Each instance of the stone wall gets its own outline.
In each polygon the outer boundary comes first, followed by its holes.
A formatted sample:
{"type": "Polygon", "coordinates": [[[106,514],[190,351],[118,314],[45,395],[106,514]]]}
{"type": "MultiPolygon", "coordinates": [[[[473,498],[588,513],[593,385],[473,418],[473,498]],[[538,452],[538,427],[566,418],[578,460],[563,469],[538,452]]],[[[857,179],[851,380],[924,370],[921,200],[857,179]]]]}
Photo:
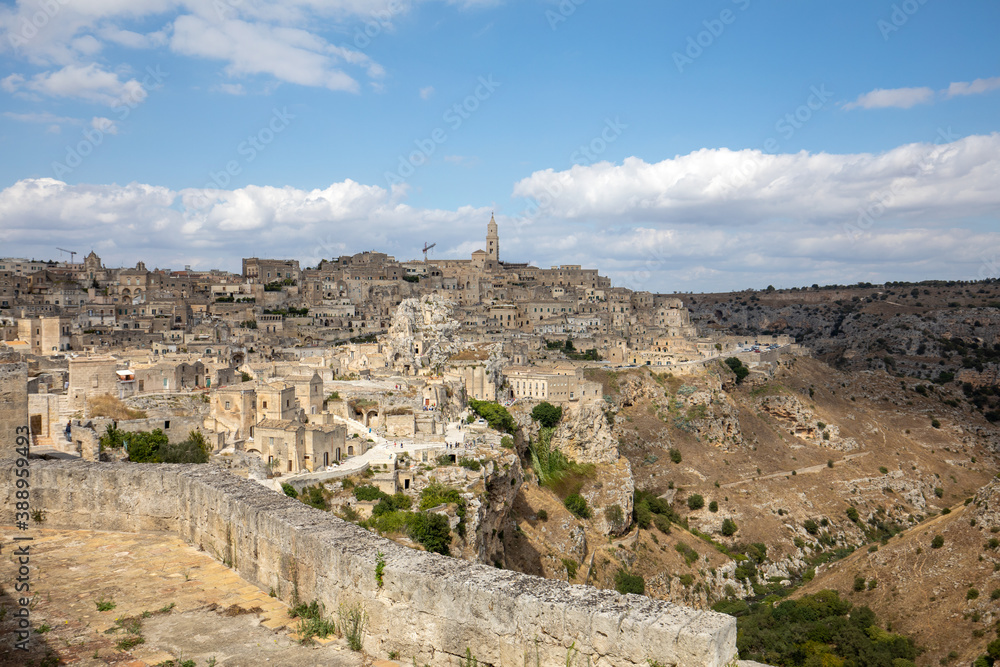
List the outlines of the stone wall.
{"type": "MultiPolygon", "coordinates": [[[[16,458],[15,446],[19,427],[26,430],[28,423],[27,365],[15,354],[5,353],[0,355],[0,460],[16,458]]],[[[23,430],[19,433],[28,436],[27,431],[23,430]]],[[[12,482],[9,488],[14,488],[12,482]]]]}
{"type": "MultiPolygon", "coordinates": [[[[565,665],[570,646],[595,667],[646,667],[651,659],[664,665],[723,667],[735,656],[736,623],[733,617],[690,609],[640,596],[631,596],[524,575],[403,547],[337,518],[211,466],[197,466],[38,461],[31,466],[33,506],[45,510],[49,527],[124,531],[158,531],[174,533],[234,568],[243,578],[290,601],[295,593],[302,601],[320,600],[331,614],[342,604],[362,604],[370,619],[364,642],[365,652],[380,658],[396,650],[406,663],[414,657],[419,664],[458,665],[468,647],[483,666],[565,665]],[[385,558],[384,587],[378,588],[374,576],[376,555],[380,550],[385,558]]],[[[12,498],[5,497],[0,512],[0,522],[9,524],[13,518],[12,498]]],[[[0,485],[13,488],[13,466],[0,468],[0,485]]]]}

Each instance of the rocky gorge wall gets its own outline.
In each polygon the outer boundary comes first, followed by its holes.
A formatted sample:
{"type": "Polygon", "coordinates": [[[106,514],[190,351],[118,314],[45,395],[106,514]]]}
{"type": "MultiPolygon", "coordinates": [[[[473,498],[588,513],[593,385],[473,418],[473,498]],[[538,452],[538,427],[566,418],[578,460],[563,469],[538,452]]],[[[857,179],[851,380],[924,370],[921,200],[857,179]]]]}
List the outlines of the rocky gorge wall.
{"type": "MultiPolygon", "coordinates": [[[[363,645],[367,653],[381,657],[395,650],[406,661],[414,657],[419,664],[456,665],[469,649],[484,666],[565,665],[571,649],[580,665],[587,657],[593,667],[645,667],[649,660],[676,667],[723,667],[735,659],[736,622],[733,617],[695,610],[651,599],[549,580],[405,548],[328,514],[210,466],[35,461],[31,462],[32,508],[45,510],[47,526],[133,532],[167,532],[176,534],[234,568],[244,579],[287,600],[321,601],[332,616],[341,604],[362,606],[370,618],[363,645]],[[377,553],[385,557],[384,586],[379,588],[374,576],[377,553]]],[[[0,511],[0,523],[13,523],[13,494],[5,494],[0,511]]],[[[14,466],[0,465],[0,485],[13,490],[14,466]]]]}

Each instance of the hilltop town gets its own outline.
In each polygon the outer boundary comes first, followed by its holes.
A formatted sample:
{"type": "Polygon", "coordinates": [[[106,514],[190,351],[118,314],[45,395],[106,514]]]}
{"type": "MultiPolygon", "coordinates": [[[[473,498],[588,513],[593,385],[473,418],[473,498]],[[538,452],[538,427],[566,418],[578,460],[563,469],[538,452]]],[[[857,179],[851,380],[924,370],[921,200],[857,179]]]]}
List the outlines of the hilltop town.
{"type": "Polygon", "coordinates": [[[282,472],[310,471],[350,455],[336,429],[319,430],[324,412],[354,418],[388,437],[443,433],[444,420],[465,408],[465,399],[508,402],[539,398],[556,404],[598,402],[604,399],[597,385],[584,379],[584,365],[649,366],[657,370],[743,352],[754,367],[773,348],[793,342],[787,335],[750,340],[716,334],[700,336],[679,297],[614,287],[598,270],[566,265],[546,269],[501,260],[497,223],[489,220],[484,248],[467,259],[402,262],[382,253],[365,252],[302,268],[297,260],[245,258],[241,275],[217,271],[148,269],[140,260],[134,268],[109,269],[93,251],[79,263],[0,259],[0,319],[6,347],[38,358],[31,388],[35,444],[66,449],[67,421],[92,415],[87,399],[108,394],[118,399],[200,392],[211,406],[207,416],[183,422],[207,434],[216,450],[228,447],[277,456],[260,448],[274,429],[294,430],[308,423],[317,440],[313,454],[300,452],[282,465],[282,472]],[[401,384],[417,398],[389,400],[383,387],[401,384]],[[335,381],[356,381],[338,391],[345,399],[332,406],[328,399],[335,381]],[[347,401],[355,397],[373,406],[348,415],[347,401]]]}
{"type": "MultiPolygon", "coordinates": [[[[833,588],[853,604],[876,610],[900,665],[976,658],[991,646],[1000,563],[996,544],[1000,399],[996,386],[1000,338],[996,281],[778,290],[684,297],[617,288],[597,270],[568,265],[545,269],[501,260],[498,227],[489,220],[484,247],[469,258],[399,262],[383,253],[365,252],[302,268],[296,260],[244,258],[242,273],[107,268],[93,252],[79,264],[0,259],[3,406],[28,422],[33,456],[84,467],[48,467],[47,525],[80,527],[76,484],[92,488],[113,517],[121,497],[139,504],[141,518],[120,521],[161,526],[190,511],[190,527],[169,529],[280,600],[299,603],[300,587],[327,601],[342,596],[298,579],[331,549],[361,550],[336,541],[303,555],[297,550],[304,535],[278,538],[270,503],[292,499],[396,542],[402,553],[436,552],[470,563],[701,609],[718,656],[680,664],[728,664],[736,632],[709,609],[741,616],[781,600],[833,588]],[[147,483],[200,499],[169,511],[150,507],[138,489],[147,483]],[[136,462],[205,462],[223,481],[199,472],[163,472],[151,481],[136,462]],[[223,520],[200,506],[209,496],[222,506],[223,520]],[[948,638],[935,631],[944,623],[957,624],[948,638]]],[[[437,665],[460,659],[466,646],[439,647],[420,630],[407,640],[373,630],[365,650],[374,656],[413,655],[437,665]]],[[[602,635],[563,635],[546,638],[560,665],[569,644],[597,657],[602,635]]],[[[473,643],[482,658],[505,645],[484,630],[473,643]]],[[[742,655],[781,662],[781,656],[747,643],[742,655]]],[[[344,562],[342,576],[368,581],[356,562],[344,562]]],[[[654,657],[641,652],[606,664],[643,664],[654,657]]],[[[385,548],[369,545],[365,532],[362,568],[385,548]]],[[[517,641],[530,643],[537,628],[525,620],[517,641]]],[[[294,627],[280,609],[262,623],[294,627]]],[[[280,525],[301,530],[319,519],[303,517],[280,525]]],[[[380,582],[365,604],[381,610],[380,582]]],[[[414,592],[404,584],[394,594],[407,601],[414,592]]],[[[86,639],[98,655],[108,640],[86,639]]]]}

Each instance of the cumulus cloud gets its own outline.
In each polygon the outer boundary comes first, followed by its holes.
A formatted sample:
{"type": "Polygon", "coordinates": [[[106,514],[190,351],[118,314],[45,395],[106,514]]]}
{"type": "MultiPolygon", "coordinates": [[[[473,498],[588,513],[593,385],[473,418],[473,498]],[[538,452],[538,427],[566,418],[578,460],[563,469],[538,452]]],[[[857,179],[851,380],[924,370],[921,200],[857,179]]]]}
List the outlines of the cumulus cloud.
{"type": "MultiPolygon", "coordinates": [[[[376,80],[385,76],[384,68],[359,50],[325,40],[320,31],[330,31],[347,44],[350,24],[375,19],[381,31],[391,29],[393,18],[409,10],[412,3],[407,0],[291,0],[281,3],[262,0],[219,0],[215,2],[192,3],[187,0],[146,0],[137,3],[124,0],[79,0],[51,4],[51,11],[31,0],[19,0],[13,5],[0,5],[0,53],[7,52],[49,70],[41,75],[53,76],[61,72],[94,76],[92,70],[107,71],[96,60],[107,44],[135,49],[167,48],[180,55],[223,61],[224,71],[232,75],[262,74],[274,77],[278,81],[351,92],[361,88],[353,75],[345,71],[345,66],[357,67],[368,77],[376,80]],[[129,28],[138,21],[160,23],[159,29],[141,33],[129,28]]],[[[106,99],[80,94],[79,99],[106,104],[106,99]]],[[[17,88],[22,97],[33,94],[25,88],[17,88]]],[[[3,89],[9,92],[14,82],[9,80],[3,89]]]]}
{"type": "Polygon", "coordinates": [[[117,73],[109,71],[94,63],[84,66],[70,65],[54,71],[46,71],[36,75],[29,79],[17,74],[11,75],[4,79],[0,85],[8,92],[30,91],[48,97],[72,98],[109,106],[115,106],[125,103],[142,101],[146,96],[146,91],[136,79],[123,80],[117,73]]]}
{"type": "Polygon", "coordinates": [[[946,144],[910,144],[879,154],[768,154],[755,150],[705,149],[652,164],[632,156],[619,165],[604,162],[558,172],[551,170],[537,172],[514,184],[514,196],[532,199],[546,214],[568,220],[652,220],[665,223],[683,221],[715,225],[753,224],[770,220],[831,222],[850,218],[860,208],[891,193],[887,207],[895,214],[924,219],[957,219],[961,216],[995,213],[1000,203],[1000,191],[993,186],[1000,171],[1000,134],[972,136],[946,144]]]}
{"type": "Polygon", "coordinates": [[[845,104],[843,108],[847,110],[858,108],[869,109],[893,107],[907,109],[919,104],[925,104],[931,102],[934,97],[934,91],[928,87],[912,87],[914,88],[877,89],[859,96],[855,101],[845,104]]]}
{"type": "MultiPolygon", "coordinates": [[[[355,92],[360,88],[358,82],[336,65],[341,61],[369,65],[368,56],[330,45],[321,38],[305,30],[294,28],[278,27],[232,19],[220,22],[210,22],[197,16],[180,16],[174,23],[171,47],[174,51],[186,55],[222,60],[227,63],[225,69],[230,75],[269,74],[280,80],[301,85],[355,92]]],[[[368,73],[375,76],[381,75],[381,69],[373,64],[368,73]]]]}
{"type": "MultiPolygon", "coordinates": [[[[466,207],[453,211],[413,208],[399,201],[398,193],[348,180],[320,189],[304,190],[291,187],[249,186],[235,190],[192,189],[176,190],[146,184],[110,185],[71,185],[51,178],[24,179],[0,192],[0,242],[9,248],[24,248],[29,255],[43,232],[83,245],[94,245],[103,239],[114,238],[118,254],[108,259],[130,265],[141,259],[157,266],[193,264],[191,257],[206,254],[221,268],[238,268],[239,257],[262,253],[300,257],[311,263],[341,253],[344,248],[379,248],[398,252],[406,259],[418,256],[419,237],[439,228],[454,229],[489,220],[489,210],[466,207]]],[[[40,245],[36,255],[44,251],[40,245]]]]}
{"type": "Polygon", "coordinates": [[[991,78],[983,78],[977,79],[971,82],[952,82],[946,92],[948,97],[972,95],[985,93],[1000,88],[1000,77],[995,77],[991,78]]]}

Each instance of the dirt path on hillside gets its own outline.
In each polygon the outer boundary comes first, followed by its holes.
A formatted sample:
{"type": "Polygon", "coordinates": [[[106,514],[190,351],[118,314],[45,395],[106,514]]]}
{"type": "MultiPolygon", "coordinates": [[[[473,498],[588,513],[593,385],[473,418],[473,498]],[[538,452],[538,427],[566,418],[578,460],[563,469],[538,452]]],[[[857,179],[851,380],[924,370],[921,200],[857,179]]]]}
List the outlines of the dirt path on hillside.
{"type": "MultiPolygon", "coordinates": [[[[782,471],[766,475],[756,476],[750,479],[742,480],[721,484],[719,488],[730,488],[754,482],[785,477],[793,475],[818,473],[831,468],[827,463],[786,471],[782,471]]],[[[834,467],[844,464],[852,460],[868,456],[871,452],[863,452],[855,454],[850,454],[845,456],[840,460],[834,463],[834,467]]]]}

